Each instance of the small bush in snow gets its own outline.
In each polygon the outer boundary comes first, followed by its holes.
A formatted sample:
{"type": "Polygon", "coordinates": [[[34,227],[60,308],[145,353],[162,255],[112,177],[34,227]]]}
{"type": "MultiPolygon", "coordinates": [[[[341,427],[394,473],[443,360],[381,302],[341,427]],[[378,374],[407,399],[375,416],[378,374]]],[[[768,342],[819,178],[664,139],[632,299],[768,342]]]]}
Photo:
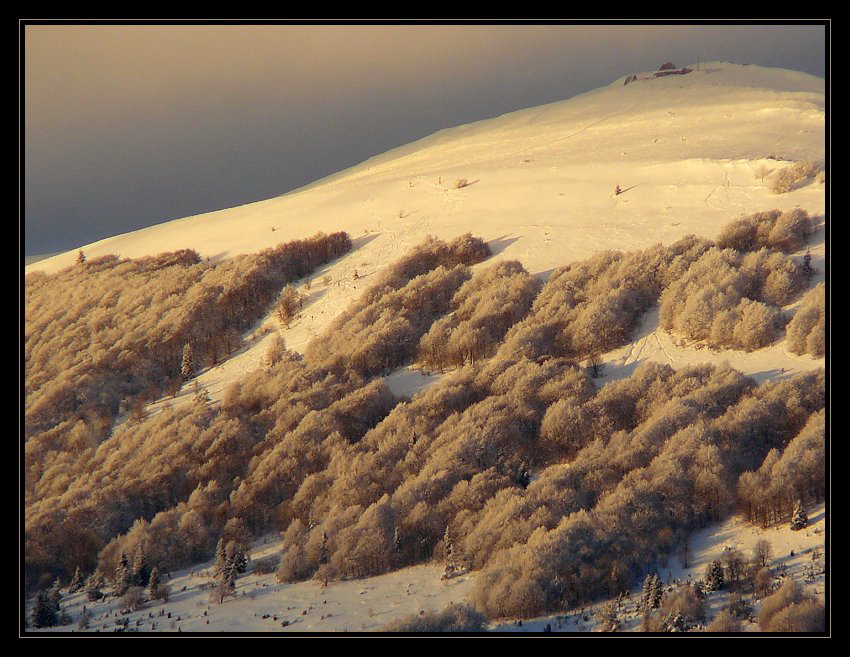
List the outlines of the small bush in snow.
{"type": "Polygon", "coordinates": [[[742,631],[742,627],[740,622],[729,610],[721,610],[709,625],[705,628],[705,632],[718,633],[733,633],[742,631]]]}
{"type": "Polygon", "coordinates": [[[122,609],[127,609],[133,611],[137,610],[144,606],[146,599],[145,593],[143,588],[139,586],[130,586],[121,598],[120,605],[122,609]]]}
{"type": "Polygon", "coordinates": [[[407,617],[391,623],[383,627],[381,631],[390,632],[476,632],[484,630],[486,623],[486,617],[469,605],[450,605],[442,611],[436,612],[432,611],[422,614],[413,614],[407,617]]]}
{"type": "Polygon", "coordinates": [[[778,194],[790,192],[809,183],[821,173],[822,169],[815,162],[809,161],[796,162],[785,168],[776,175],[773,181],[772,187],[772,191],[778,194]]]}
{"type": "Polygon", "coordinates": [[[255,561],[253,571],[254,574],[272,574],[276,572],[280,563],[280,558],[273,556],[263,558],[255,561]]]}

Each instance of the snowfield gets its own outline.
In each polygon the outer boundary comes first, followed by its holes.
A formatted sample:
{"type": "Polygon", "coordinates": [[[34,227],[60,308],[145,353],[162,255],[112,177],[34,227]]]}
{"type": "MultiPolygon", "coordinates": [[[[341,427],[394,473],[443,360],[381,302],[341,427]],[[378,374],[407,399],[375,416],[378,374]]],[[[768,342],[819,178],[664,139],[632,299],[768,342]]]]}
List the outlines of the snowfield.
{"type": "MultiPolygon", "coordinates": [[[[211,261],[252,252],[318,232],[347,231],[355,245],[349,254],[319,269],[298,287],[307,297],[299,317],[285,329],[271,313],[247,332],[245,346],[228,360],[200,374],[197,380],[216,402],[230,384],[260,367],[275,335],[282,336],[288,348],[301,352],[370,282],[375,275],[429,235],[448,240],[468,232],[487,241],[494,255],[479,268],[501,260],[518,260],[530,272],[545,279],[553,270],[608,249],[629,251],[672,242],[691,234],[712,239],[733,219],[763,210],[803,208],[821,224],[810,243],[816,283],[825,279],[827,247],[825,237],[826,187],[822,178],[784,195],[771,192],[771,178],[793,161],[812,160],[825,166],[825,80],[797,72],[713,61],[688,74],[624,83],[627,74],[605,87],[564,101],[442,131],[278,198],[171,221],[83,246],[87,258],[113,253],[132,258],[190,247],[211,261]]],[[[170,632],[373,632],[397,618],[466,602],[475,573],[442,581],[440,565],[424,565],[365,580],[280,584],[273,575],[246,574],[237,581],[237,596],[220,605],[209,600],[210,562],[170,575],[171,599],[122,616],[116,600],[88,604],[82,592],[63,597],[63,606],[76,622],[85,604],[92,615],[89,631],[111,632],[126,619],[128,630],[170,632]]],[[[782,341],[755,352],[714,351],[699,344],[688,344],[658,328],[658,308],[646,315],[631,344],[603,355],[600,383],[624,377],[646,360],[682,367],[694,363],[728,363],[761,383],[825,366],[825,360],[791,354],[782,341]]],[[[762,531],[735,517],[693,536],[689,568],[671,562],[660,574],[665,581],[697,579],[726,546],[738,546],[748,557],[757,538],[766,537],[773,545],[775,564],[822,596],[825,583],[823,572],[806,579],[814,550],[825,551],[825,506],[809,511],[810,528],[796,533],[783,526],[762,531]]],[[[493,631],[589,631],[599,629],[591,609],[517,623],[510,620],[490,624],[493,631]]],[[[385,378],[394,393],[411,397],[441,375],[410,367],[385,378]]],[[[75,262],[77,250],[32,263],[25,270],[54,272],[75,262]]],[[[635,630],[641,619],[634,607],[641,591],[635,589],[623,610],[624,630],[635,630]]],[[[252,560],[275,554],[280,540],[273,535],[254,545],[252,560]]],[[[175,397],[150,404],[149,411],[192,399],[194,381],[175,397]]],[[[726,606],[728,593],[713,593],[708,602],[713,613],[726,606]]]]}

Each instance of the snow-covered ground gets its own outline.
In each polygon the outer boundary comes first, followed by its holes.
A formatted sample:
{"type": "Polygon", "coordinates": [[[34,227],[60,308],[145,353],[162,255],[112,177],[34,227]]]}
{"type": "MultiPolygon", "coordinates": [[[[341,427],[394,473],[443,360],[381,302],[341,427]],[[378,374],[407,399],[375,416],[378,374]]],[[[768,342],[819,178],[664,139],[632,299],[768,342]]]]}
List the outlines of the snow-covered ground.
{"type": "MultiPolygon", "coordinates": [[[[296,632],[300,633],[377,632],[393,620],[468,602],[475,572],[442,581],[443,568],[438,564],[421,565],[370,578],[328,583],[313,580],[290,584],[279,583],[274,574],[257,575],[250,572],[237,578],[236,595],[220,603],[210,597],[212,561],[173,574],[166,580],[172,592],[168,602],[150,602],[137,611],[125,613],[115,597],[91,604],[83,592],[63,595],[61,606],[73,621],[70,625],[42,630],[46,632],[81,632],[77,624],[85,606],[91,617],[88,632],[114,632],[125,623],[128,630],[142,632],[296,632]]],[[[797,580],[804,588],[823,598],[826,582],[823,570],[825,555],[825,505],[809,508],[809,528],[794,532],[785,524],[763,530],[736,517],[708,527],[689,538],[690,558],[687,568],[676,558],[658,570],[665,584],[672,586],[675,580],[692,581],[703,578],[707,564],[720,558],[726,546],[736,548],[749,558],[758,539],[768,539],[774,554],[769,564],[780,582],[783,576],[797,580]]],[[[548,623],[553,632],[600,632],[597,614],[603,602],[580,609],[571,609],[537,619],[494,621],[487,630],[497,632],[542,632],[548,623]]],[[[622,631],[638,631],[641,621],[639,606],[641,590],[637,585],[621,606],[622,631]]],[[[281,540],[271,535],[254,543],[249,572],[259,559],[280,554],[281,540]]],[[[722,590],[706,597],[707,622],[728,605],[730,593],[722,590]]],[[[745,623],[744,631],[758,631],[754,623],[745,623]]],[[[753,600],[754,617],[758,615],[760,599],[753,600]]]]}
{"type": "MultiPolygon", "coordinates": [[[[487,240],[495,256],[479,267],[504,259],[519,260],[530,272],[545,278],[555,269],[607,249],[630,250],[671,243],[689,234],[712,238],[732,219],[759,211],[800,207],[821,220],[811,244],[812,263],[823,281],[826,252],[824,233],[826,198],[822,179],[783,195],[771,192],[771,177],[794,160],[825,161],[825,80],[798,72],[715,62],[691,73],[625,83],[626,75],[603,88],[570,99],[439,132],[278,198],[172,221],[83,246],[89,258],[111,253],[131,258],[189,247],[212,260],[249,253],[319,232],[348,231],[355,246],[349,254],[318,270],[298,287],[308,297],[298,319],[284,329],[270,313],[246,334],[246,345],[224,363],[199,375],[198,381],[216,401],[229,384],[259,367],[275,335],[283,336],[288,348],[301,352],[370,282],[374,275],[430,235],[449,240],[468,231],[487,240]]],[[[157,629],[191,631],[352,631],[373,630],[400,616],[465,600],[473,575],[444,583],[438,566],[422,566],[368,580],[330,584],[325,590],[315,581],[281,586],[272,575],[240,577],[237,598],[220,605],[209,603],[200,566],[193,573],[176,573],[170,583],[175,594],[165,606],[172,619],[157,618],[157,629]]],[[[761,382],[824,366],[824,360],[790,354],[782,341],[753,353],[718,351],[682,343],[658,328],[657,312],[649,312],[631,344],[604,355],[604,380],[627,376],[641,361],[652,360],[678,367],[697,362],[729,363],[761,382]]],[[[713,551],[736,540],[745,551],[758,532],[732,520],[695,539],[693,569],[700,572],[713,551]]],[[[769,531],[775,550],[791,570],[803,566],[802,550],[823,543],[823,534],[769,531]],[[798,557],[786,560],[792,546],[798,557]]],[[[386,378],[395,393],[411,396],[438,377],[406,367],[386,378]]],[[[27,265],[26,271],[56,271],[75,262],[76,250],[27,265]]],[[[93,629],[112,630],[114,606],[94,606],[93,629]]],[[[132,615],[148,631],[160,604],[132,615]]],[[[174,399],[156,401],[148,410],[192,398],[189,385],[174,399]]],[[[576,624],[574,616],[559,629],[592,630],[594,622],[576,624]]],[[[557,619],[524,622],[523,630],[549,624],[559,630],[557,619]]],[[[65,599],[72,617],[80,612],[79,595],[65,599]]],[[[259,547],[255,557],[274,550],[275,542],[259,547]]],[[[515,631],[521,628],[508,623],[493,628],[515,631]]],[[[672,578],[694,574],[670,570],[672,578]]]]}
{"type": "MultiPolygon", "coordinates": [[[[72,626],[52,628],[53,631],[80,631],[76,625],[85,605],[92,617],[88,631],[115,632],[116,621],[127,622],[128,628],[143,632],[297,632],[308,633],[331,632],[374,632],[395,619],[424,611],[438,611],[452,604],[467,601],[473,578],[469,575],[441,581],[442,568],[437,565],[421,565],[366,579],[324,583],[314,580],[289,584],[280,584],[274,574],[261,575],[250,573],[238,577],[235,597],[228,598],[221,604],[210,596],[213,561],[171,574],[166,581],[173,593],[167,602],[148,603],[143,609],[127,614],[122,612],[119,602],[115,597],[99,603],[89,603],[83,591],[63,597],[62,606],[75,622],[72,626]]],[[[280,554],[281,542],[279,537],[270,536],[255,543],[251,556],[254,563],[259,559],[280,554]]]]}

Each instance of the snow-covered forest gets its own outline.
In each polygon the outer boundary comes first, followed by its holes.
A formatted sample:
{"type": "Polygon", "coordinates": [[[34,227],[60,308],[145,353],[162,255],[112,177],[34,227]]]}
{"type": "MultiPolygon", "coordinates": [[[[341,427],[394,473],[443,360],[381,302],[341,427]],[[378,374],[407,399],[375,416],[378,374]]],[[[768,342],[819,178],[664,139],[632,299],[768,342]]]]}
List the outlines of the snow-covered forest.
{"type": "Polygon", "coordinates": [[[828,273],[823,80],[802,73],[715,62],[681,75],[625,77],[587,95],[441,132],[277,199],[161,224],[28,265],[24,285],[24,603],[21,613],[31,631],[275,632],[600,631],[818,632],[826,629],[828,377],[828,273]]]}

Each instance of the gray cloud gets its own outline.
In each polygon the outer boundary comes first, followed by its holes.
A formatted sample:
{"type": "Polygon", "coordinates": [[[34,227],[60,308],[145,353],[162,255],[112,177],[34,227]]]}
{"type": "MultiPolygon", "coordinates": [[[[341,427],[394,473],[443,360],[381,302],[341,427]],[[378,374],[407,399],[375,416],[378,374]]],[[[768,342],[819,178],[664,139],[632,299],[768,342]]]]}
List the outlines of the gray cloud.
{"type": "Polygon", "coordinates": [[[25,29],[25,245],[27,254],[61,250],[162,221],[276,196],[440,129],[562,99],[607,84],[623,74],[653,68],[668,59],[685,64],[701,59],[721,59],[790,68],[824,76],[824,26],[552,25],[208,25],[27,25],[25,29]]]}

